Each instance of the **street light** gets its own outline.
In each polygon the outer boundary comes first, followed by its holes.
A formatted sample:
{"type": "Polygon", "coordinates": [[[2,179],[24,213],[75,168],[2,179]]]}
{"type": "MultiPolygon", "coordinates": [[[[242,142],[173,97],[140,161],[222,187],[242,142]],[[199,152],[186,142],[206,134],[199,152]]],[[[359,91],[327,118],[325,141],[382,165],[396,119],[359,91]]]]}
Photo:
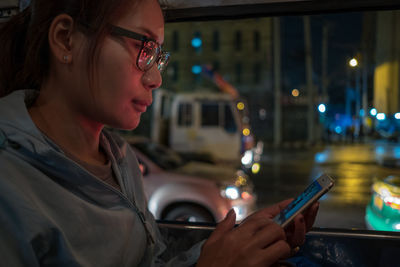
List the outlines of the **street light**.
{"type": "Polygon", "coordinates": [[[377,109],[373,108],[370,110],[370,115],[372,116],[376,116],[377,114],[377,109]]]}
{"type": "Polygon", "coordinates": [[[320,113],[324,113],[326,110],[326,105],[324,104],[320,104],[318,107],[318,109],[320,113]]]}
{"type": "Polygon", "coordinates": [[[378,113],[376,116],[377,119],[381,121],[385,120],[386,118],[386,117],[385,113],[378,113]]]}
{"type": "Polygon", "coordinates": [[[352,67],[354,67],[358,66],[358,62],[357,59],[353,58],[349,61],[349,65],[352,67]]]}

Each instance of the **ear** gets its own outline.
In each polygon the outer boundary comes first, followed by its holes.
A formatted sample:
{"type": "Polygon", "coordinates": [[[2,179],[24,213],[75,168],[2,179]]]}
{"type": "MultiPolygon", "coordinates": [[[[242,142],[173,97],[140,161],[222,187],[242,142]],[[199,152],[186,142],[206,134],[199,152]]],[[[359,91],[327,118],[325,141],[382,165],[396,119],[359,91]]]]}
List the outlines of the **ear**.
{"type": "Polygon", "coordinates": [[[72,62],[72,49],[74,26],[74,21],[69,15],[65,14],[61,14],[55,17],[50,26],[48,37],[50,50],[53,55],[55,60],[63,64],[67,64],[72,62]]]}

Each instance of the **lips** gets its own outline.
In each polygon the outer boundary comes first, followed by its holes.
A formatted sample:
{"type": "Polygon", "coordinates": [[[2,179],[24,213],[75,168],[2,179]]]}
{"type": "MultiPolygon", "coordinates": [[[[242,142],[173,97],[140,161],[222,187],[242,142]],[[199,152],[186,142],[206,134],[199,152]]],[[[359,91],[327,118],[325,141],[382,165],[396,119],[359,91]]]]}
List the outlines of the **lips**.
{"type": "Polygon", "coordinates": [[[132,101],[134,109],[137,111],[142,113],[146,111],[148,106],[152,105],[151,104],[151,101],[135,100],[132,101]]]}

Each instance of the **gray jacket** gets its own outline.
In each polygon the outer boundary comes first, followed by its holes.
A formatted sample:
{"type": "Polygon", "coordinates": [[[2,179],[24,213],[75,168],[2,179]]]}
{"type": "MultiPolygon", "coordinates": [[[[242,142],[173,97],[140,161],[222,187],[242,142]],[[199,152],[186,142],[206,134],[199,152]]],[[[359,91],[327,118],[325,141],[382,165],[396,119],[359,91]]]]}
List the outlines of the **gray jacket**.
{"type": "Polygon", "coordinates": [[[195,263],[200,252],[200,244],[188,251],[184,257],[177,257],[165,263],[163,255],[165,248],[154,219],[148,210],[137,160],[129,145],[119,137],[104,131],[102,133],[101,142],[112,162],[112,167],[121,187],[122,193],[95,177],[69,158],[54,144],[45,139],[32,121],[27,111],[25,101],[32,91],[17,91],[0,99],[0,263],[5,266],[189,266],[195,263]]]}

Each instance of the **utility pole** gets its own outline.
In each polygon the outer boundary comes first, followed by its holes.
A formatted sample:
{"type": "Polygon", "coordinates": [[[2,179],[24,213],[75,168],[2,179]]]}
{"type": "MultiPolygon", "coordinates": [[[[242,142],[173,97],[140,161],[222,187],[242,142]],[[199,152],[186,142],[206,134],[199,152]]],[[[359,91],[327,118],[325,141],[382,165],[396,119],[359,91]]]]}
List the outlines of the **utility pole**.
{"type": "Polygon", "coordinates": [[[274,146],[278,147],[281,143],[282,139],[281,120],[282,115],[281,112],[281,53],[280,30],[280,18],[276,17],[273,20],[273,28],[274,48],[273,52],[274,68],[274,146]]]}
{"type": "Polygon", "coordinates": [[[311,38],[310,17],[308,16],[303,16],[304,25],[304,29],[305,51],[306,76],[307,86],[307,91],[308,113],[307,119],[308,123],[308,143],[313,145],[315,140],[314,133],[314,91],[312,77],[313,70],[312,67],[311,42],[311,38]]]}
{"type": "Polygon", "coordinates": [[[356,135],[358,139],[359,138],[360,132],[360,121],[361,97],[360,78],[361,80],[360,73],[360,67],[358,66],[355,71],[356,73],[356,78],[355,76],[356,82],[356,112],[355,117],[357,122],[355,126],[355,137],[356,135]]]}
{"type": "Polygon", "coordinates": [[[363,113],[361,124],[363,128],[364,126],[365,119],[368,113],[368,63],[368,58],[367,43],[366,45],[364,41],[363,43],[362,54],[362,63],[361,68],[362,66],[362,108],[364,112],[363,113]]]}
{"type": "Polygon", "coordinates": [[[328,51],[328,34],[329,26],[326,24],[323,25],[322,45],[322,101],[327,105],[329,101],[327,88],[328,86],[327,71],[328,51]]]}

